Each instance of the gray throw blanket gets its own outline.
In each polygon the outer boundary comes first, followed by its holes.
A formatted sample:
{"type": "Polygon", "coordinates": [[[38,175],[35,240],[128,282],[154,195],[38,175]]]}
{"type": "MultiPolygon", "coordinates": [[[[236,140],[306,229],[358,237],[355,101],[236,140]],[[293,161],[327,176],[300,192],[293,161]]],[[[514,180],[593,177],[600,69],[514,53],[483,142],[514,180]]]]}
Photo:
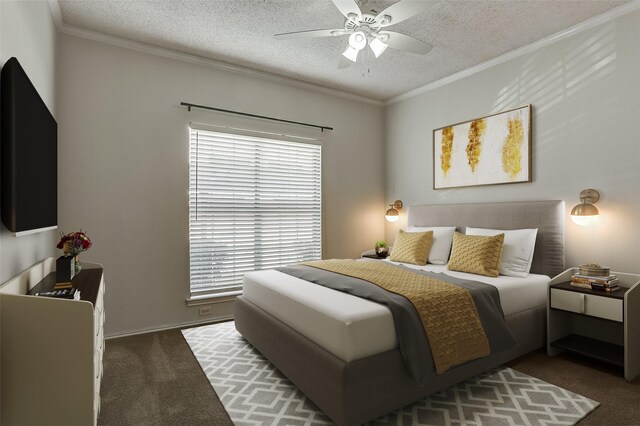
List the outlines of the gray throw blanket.
{"type": "MultiPolygon", "coordinates": [[[[310,282],[386,305],[390,310],[394,319],[394,326],[401,354],[408,369],[419,384],[424,385],[427,380],[436,375],[434,363],[426,333],[418,313],[412,303],[403,296],[386,290],[368,281],[304,265],[293,265],[277,269],[282,272],[310,282]]],[[[517,343],[505,323],[498,290],[493,285],[455,278],[444,274],[417,270],[400,265],[393,266],[445,281],[468,290],[472,297],[489,343],[492,354],[511,348],[517,343]]]]}

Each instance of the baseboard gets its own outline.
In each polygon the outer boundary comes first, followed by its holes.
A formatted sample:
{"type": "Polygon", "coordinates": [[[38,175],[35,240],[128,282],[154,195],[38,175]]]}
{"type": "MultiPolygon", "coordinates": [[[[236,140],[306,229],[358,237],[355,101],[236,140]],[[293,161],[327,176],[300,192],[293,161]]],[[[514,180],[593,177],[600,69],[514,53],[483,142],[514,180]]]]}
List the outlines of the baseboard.
{"type": "Polygon", "coordinates": [[[136,331],[119,333],[110,334],[105,336],[105,340],[144,334],[175,329],[189,328],[194,326],[198,326],[202,325],[219,323],[229,321],[234,319],[233,315],[228,316],[219,317],[212,319],[207,319],[183,323],[150,328],[145,329],[136,331]]]}

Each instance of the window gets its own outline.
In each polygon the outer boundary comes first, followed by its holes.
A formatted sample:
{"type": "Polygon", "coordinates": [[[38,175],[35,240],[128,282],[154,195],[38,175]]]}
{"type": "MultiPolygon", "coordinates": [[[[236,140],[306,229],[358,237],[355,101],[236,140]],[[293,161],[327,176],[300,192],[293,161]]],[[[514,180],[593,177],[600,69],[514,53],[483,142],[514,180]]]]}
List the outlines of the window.
{"type": "Polygon", "coordinates": [[[320,259],[322,247],[321,192],[321,146],[317,144],[294,142],[190,129],[189,223],[191,299],[240,290],[243,276],[248,271],[278,267],[298,262],[320,259]]]}

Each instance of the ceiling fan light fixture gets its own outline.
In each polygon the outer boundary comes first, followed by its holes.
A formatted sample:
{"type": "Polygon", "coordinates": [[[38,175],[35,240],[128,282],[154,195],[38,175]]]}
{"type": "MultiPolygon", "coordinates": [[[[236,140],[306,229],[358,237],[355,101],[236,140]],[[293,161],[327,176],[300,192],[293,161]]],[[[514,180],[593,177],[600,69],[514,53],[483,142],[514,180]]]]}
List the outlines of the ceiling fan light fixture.
{"type": "Polygon", "coordinates": [[[373,37],[369,43],[369,45],[375,56],[377,59],[386,50],[388,46],[377,38],[373,37]]]}
{"type": "Polygon", "coordinates": [[[366,45],[367,44],[367,40],[364,32],[362,31],[357,31],[352,34],[349,38],[349,43],[350,47],[358,51],[363,49],[366,45]]]}
{"type": "MultiPolygon", "coordinates": [[[[274,37],[281,40],[331,37],[349,35],[348,44],[338,64],[338,68],[343,69],[349,67],[351,63],[356,63],[358,58],[358,52],[369,46],[377,59],[383,54],[388,47],[401,51],[424,55],[433,49],[432,45],[399,32],[387,31],[386,27],[400,23],[429,8],[430,2],[422,0],[397,0],[379,13],[367,5],[369,0],[332,0],[335,6],[346,19],[343,28],[299,31],[275,34],[274,37]],[[366,4],[369,12],[362,13],[366,4]]],[[[364,60],[369,61],[370,55],[367,50],[364,60]]],[[[381,2],[375,1],[376,5],[381,2]]]]}
{"type": "Polygon", "coordinates": [[[355,63],[357,61],[357,57],[360,50],[353,48],[350,44],[343,53],[343,56],[355,63]]]}

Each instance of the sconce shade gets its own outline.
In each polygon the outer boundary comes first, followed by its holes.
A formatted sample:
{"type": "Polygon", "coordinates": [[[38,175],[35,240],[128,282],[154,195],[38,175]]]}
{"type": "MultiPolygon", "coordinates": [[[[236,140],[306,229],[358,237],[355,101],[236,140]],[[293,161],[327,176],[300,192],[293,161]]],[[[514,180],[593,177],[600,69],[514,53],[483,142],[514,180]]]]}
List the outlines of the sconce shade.
{"type": "Polygon", "coordinates": [[[393,222],[397,221],[399,217],[399,212],[394,208],[392,207],[388,209],[385,214],[385,217],[388,222],[393,222]]]}
{"type": "Polygon", "coordinates": [[[599,214],[598,209],[592,204],[598,201],[600,197],[598,191],[591,189],[581,191],[580,196],[582,203],[574,206],[571,212],[571,220],[578,225],[587,226],[597,222],[599,214]]]}
{"type": "Polygon", "coordinates": [[[385,219],[389,222],[394,222],[398,220],[399,218],[399,212],[398,210],[402,209],[403,205],[402,201],[397,199],[394,203],[389,205],[390,207],[385,213],[385,219]]]}
{"type": "Polygon", "coordinates": [[[574,207],[573,208],[571,212],[572,217],[573,216],[590,216],[599,215],[599,211],[598,210],[594,205],[590,204],[582,203],[584,204],[579,204],[574,207]]]}

